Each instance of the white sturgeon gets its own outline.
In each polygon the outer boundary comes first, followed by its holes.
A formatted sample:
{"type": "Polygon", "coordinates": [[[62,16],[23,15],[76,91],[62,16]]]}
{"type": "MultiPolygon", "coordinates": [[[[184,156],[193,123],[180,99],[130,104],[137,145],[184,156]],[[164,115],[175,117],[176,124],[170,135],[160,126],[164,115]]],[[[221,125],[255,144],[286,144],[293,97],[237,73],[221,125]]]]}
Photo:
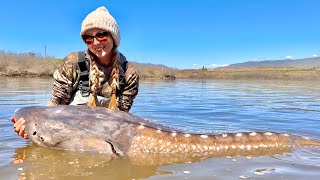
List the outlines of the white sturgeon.
{"type": "Polygon", "coordinates": [[[250,132],[215,134],[195,134],[184,132],[164,126],[150,122],[132,114],[120,111],[111,110],[106,108],[81,106],[31,106],[18,109],[15,113],[15,119],[24,118],[26,121],[26,132],[30,140],[35,144],[45,147],[50,147],[58,149],[77,151],[86,151],[102,153],[115,157],[125,155],[139,164],[163,164],[192,161],[196,159],[210,157],[239,155],[252,156],[279,154],[289,151],[296,147],[315,146],[320,146],[320,142],[299,136],[270,132],[250,132]]]}

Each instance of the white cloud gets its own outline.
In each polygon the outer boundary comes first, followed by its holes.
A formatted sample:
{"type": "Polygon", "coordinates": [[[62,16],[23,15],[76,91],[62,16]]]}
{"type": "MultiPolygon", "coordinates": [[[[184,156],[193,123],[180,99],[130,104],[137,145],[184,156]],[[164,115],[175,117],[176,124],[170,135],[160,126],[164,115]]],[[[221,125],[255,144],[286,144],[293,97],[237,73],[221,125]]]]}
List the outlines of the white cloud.
{"type": "Polygon", "coordinates": [[[224,67],[230,65],[228,64],[214,64],[206,65],[196,64],[192,64],[192,68],[197,69],[203,68],[203,67],[207,68],[211,68],[224,67]]]}
{"type": "Polygon", "coordinates": [[[228,64],[212,64],[208,66],[211,68],[224,67],[230,65],[228,64]]]}
{"type": "Polygon", "coordinates": [[[318,55],[316,54],[311,55],[314,57],[318,57],[318,55]]]}
{"type": "Polygon", "coordinates": [[[294,57],[289,55],[284,58],[286,59],[294,59],[292,58],[294,57]]]}
{"type": "Polygon", "coordinates": [[[202,67],[202,65],[196,64],[192,64],[192,68],[197,68],[202,67]]]}

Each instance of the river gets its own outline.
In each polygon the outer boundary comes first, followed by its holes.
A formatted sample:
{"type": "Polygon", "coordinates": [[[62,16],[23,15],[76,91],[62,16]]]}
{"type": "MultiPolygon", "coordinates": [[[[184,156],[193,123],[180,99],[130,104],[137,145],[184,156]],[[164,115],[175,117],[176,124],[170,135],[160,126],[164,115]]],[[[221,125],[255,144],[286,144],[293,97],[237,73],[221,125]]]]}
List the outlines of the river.
{"type": "MultiPolygon", "coordinates": [[[[264,155],[256,157],[252,156],[218,157],[204,159],[200,161],[181,164],[174,164],[162,166],[138,166],[131,163],[125,157],[108,162],[98,155],[56,150],[38,147],[16,135],[13,131],[13,127],[10,118],[14,113],[15,109],[26,106],[35,105],[46,105],[51,95],[52,78],[22,78],[0,77],[1,82],[0,93],[0,179],[131,179],[259,179],[320,179],[320,148],[298,148],[290,152],[270,156],[264,155]]],[[[320,82],[312,81],[265,81],[252,80],[248,81],[226,80],[175,80],[171,81],[151,80],[142,80],[140,84],[139,93],[130,112],[134,114],[157,123],[193,133],[216,133],[235,132],[268,131],[285,133],[308,137],[320,140],[320,82]]]]}

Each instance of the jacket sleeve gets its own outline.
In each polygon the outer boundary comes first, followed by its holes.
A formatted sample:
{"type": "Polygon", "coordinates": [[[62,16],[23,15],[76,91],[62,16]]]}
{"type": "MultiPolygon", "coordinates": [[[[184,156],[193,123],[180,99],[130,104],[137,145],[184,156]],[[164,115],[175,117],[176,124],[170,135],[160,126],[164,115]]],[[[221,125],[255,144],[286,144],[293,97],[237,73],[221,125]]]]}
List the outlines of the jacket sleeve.
{"type": "Polygon", "coordinates": [[[76,64],[78,57],[78,53],[73,53],[68,56],[64,58],[60,66],[54,73],[53,78],[54,76],[54,82],[53,84],[51,101],[54,105],[62,105],[69,104],[69,102],[73,94],[76,87],[76,76],[75,78],[76,72],[76,64]]]}
{"type": "Polygon", "coordinates": [[[126,72],[125,73],[125,78],[126,84],[123,91],[122,92],[119,97],[118,104],[120,110],[125,111],[129,111],[131,108],[134,99],[138,93],[139,83],[139,76],[137,71],[135,67],[130,63],[128,63],[126,72]]]}

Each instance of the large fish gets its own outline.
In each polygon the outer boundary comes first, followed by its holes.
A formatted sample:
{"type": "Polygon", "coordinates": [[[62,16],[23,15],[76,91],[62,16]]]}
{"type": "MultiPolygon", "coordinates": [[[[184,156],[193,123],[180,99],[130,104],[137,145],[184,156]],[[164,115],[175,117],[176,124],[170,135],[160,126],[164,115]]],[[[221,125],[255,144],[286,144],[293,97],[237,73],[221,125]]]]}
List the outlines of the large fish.
{"type": "Polygon", "coordinates": [[[18,109],[15,113],[15,119],[24,118],[26,121],[26,132],[30,140],[35,144],[40,146],[66,150],[93,152],[103,153],[113,158],[114,157],[125,155],[133,161],[139,164],[163,164],[193,161],[209,157],[241,155],[249,155],[253,156],[279,154],[289,151],[296,147],[315,146],[320,146],[320,142],[306,138],[287,134],[267,132],[250,132],[218,134],[193,134],[183,132],[145,120],[129,113],[98,107],[76,106],[31,106],[18,109]]]}

